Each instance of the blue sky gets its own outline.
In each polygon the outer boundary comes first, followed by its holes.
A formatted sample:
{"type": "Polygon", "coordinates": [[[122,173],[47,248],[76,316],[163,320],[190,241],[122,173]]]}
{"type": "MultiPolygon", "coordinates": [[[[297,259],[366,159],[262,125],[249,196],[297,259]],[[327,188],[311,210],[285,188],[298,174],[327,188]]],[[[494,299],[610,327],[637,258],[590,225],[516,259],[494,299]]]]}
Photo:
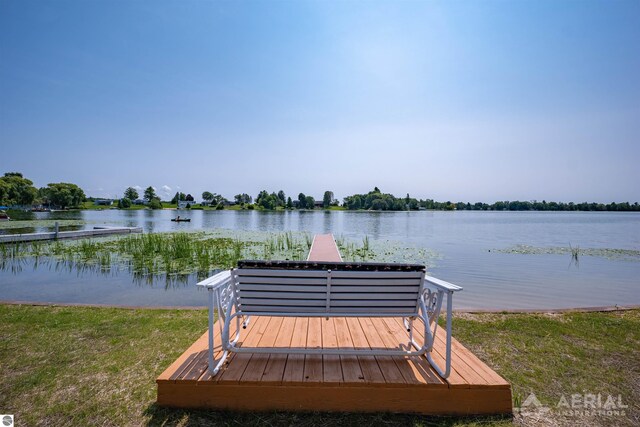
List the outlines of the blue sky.
{"type": "Polygon", "coordinates": [[[384,192],[441,200],[492,202],[496,200],[640,201],[640,1],[345,2],[67,1],[0,0],[0,172],[21,171],[39,186],[61,181],[78,183],[88,195],[116,197],[128,186],[155,186],[162,195],[181,190],[198,196],[206,189],[230,197],[237,193],[282,190],[295,197],[300,191],[320,198],[324,190],[332,190],[339,197],[380,187],[384,192]]]}

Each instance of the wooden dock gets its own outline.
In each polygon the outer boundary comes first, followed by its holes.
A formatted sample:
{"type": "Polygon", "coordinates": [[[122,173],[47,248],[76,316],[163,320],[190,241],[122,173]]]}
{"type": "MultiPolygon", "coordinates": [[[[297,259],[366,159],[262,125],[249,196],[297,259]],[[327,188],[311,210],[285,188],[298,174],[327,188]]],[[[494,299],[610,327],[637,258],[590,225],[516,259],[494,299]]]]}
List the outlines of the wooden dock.
{"type": "Polygon", "coordinates": [[[46,232],[22,234],[18,234],[0,235],[0,243],[28,242],[49,240],[72,239],[109,236],[110,235],[136,233],[142,233],[142,227],[115,227],[97,226],[90,230],[63,231],[61,232],[46,232]]]}
{"type": "MultiPolygon", "coordinates": [[[[232,354],[215,378],[208,373],[207,336],[206,332],[157,378],[158,404],[165,406],[235,410],[338,411],[355,412],[395,412],[446,415],[495,414],[512,413],[511,387],[507,382],[454,338],[452,347],[452,372],[446,381],[433,370],[425,357],[387,356],[354,356],[263,354],[232,354]]],[[[328,318],[254,317],[241,335],[240,344],[260,347],[361,348],[397,348],[408,341],[408,334],[399,318],[328,318]]],[[[309,260],[334,260],[336,249],[332,235],[315,236],[309,260]]],[[[433,353],[436,362],[444,364],[445,344],[441,335],[437,335],[433,353]]],[[[216,358],[220,355],[220,330],[218,322],[215,326],[216,358]]],[[[415,330],[418,340],[422,340],[421,331],[415,330]]]]}

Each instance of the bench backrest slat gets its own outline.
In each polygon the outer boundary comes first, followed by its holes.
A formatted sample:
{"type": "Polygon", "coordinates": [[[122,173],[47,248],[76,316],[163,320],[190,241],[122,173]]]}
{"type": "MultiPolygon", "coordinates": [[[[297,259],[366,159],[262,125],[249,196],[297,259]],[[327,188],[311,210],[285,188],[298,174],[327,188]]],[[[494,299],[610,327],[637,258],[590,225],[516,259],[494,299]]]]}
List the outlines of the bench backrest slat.
{"type": "Polygon", "coordinates": [[[376,313],[393,313],[403,316],[415,315],[418,310],[418,298],[422,289],[423,271],[338,271],[269,269],[241,268],[233,271],[234,288],[240,310],[248,314],[261,312],[272,313],[320,313],[324,312],[333,314],[376,313]]]}

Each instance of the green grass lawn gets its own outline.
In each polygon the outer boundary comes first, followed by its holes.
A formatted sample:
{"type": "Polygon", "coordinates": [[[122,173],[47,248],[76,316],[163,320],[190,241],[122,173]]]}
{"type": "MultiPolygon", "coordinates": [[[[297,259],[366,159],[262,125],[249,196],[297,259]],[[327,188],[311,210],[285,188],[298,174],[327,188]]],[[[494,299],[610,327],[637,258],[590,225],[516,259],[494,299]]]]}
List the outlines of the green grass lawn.
{"type": "Polygon", "coordinates": [[[207,314],[205,310],[134,310],[126,309],[0,305],[0,413],[16,414],[16,425],[199,425],[212,424],[235,425],[385,425],[501,425],[539,423],[550,425],[561,423],[571,424],[636,425],[640,419],[640,310],[610,313],[579,313],[556,315],[505,314],[456,315],[453,335],[513,384],[514,397],[523,399],[533,391],[544,405],[554,406],[560,396],[588,392],[621,395],[628,407],[626,417],[564,418],[553,411],[539,418],[438,418],[396,414],[248,413],[166,409],[155,406],[156,377],[206,330],[207,314]]]}

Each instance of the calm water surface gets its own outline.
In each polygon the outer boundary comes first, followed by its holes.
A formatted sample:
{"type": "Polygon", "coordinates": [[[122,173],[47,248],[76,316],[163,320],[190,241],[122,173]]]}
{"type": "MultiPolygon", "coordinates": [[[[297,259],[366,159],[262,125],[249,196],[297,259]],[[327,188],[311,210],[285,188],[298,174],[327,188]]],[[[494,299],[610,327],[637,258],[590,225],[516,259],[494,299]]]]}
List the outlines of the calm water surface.
{"type": "MultiPolygon", "coordinates": [[[[495,251],[519,245],[539,247],[578,246],[582,248],[603,248],[640,250],[640,213],[543,212],[349,212],[345,211],[279,212],[235,211],[182,211],[179,215],[190,217],[191,223],[174,223],[169,220],[176,216],[176,211],[131,211],[105,210],[94,211],[37,213],[35,219],[75,219],[87,221],[87,228],[102,224],[107,225],[140,226],[147,232],[185,231],[219,229],[269,231],[306,231],[312,233],[331,233],[358,240],[368,235],[371,240],[400,242],[409,247],[425,248],[438,253],[438,258],[428,266],[429,274],[465,287],[454,299],[455,308],[515,309],[520,308],[556,308],[640,304],[640,262],[581,255],[579,265],[572,264],[569,255],[529,255],[502,253],[495,251]]],[[[133,305],[206,305],[206,295],[195,288],[196,277],[188,277],[181,283],[169,283],[161,277],[150,281],[138,279],[123,271],[105,275],[66,269],[62,264],[50,263],[36,266],[30,261],[24,263],[19,271],[0,271],[0,299],[133,305]]],[[[10,230],[14,232],[45,231],[41,226],[26,230],[10,230]]]]}

